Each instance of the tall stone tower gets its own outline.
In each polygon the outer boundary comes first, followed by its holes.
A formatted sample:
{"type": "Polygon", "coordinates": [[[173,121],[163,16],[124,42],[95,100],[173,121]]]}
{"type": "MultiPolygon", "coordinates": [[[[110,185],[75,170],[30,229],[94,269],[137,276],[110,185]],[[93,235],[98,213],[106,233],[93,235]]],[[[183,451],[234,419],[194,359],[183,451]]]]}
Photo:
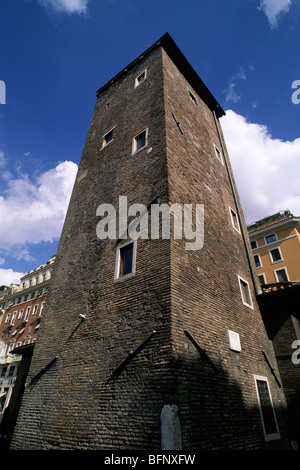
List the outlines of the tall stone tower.
{"type": "Polygon", "coordinates": [[[219,121],[224,112],[168,34],[165,35],[99,90],[95,107],[58,249],[51,287],[12,444],[12,449],[144,449],[149,450],[170,449],[241,449],[288,448],[283,415],[286,404],[271,344],[267,337],[256,300],[255,279],[251,266],[242,212],[219,121]],[[147,224],[130,225],[139,208],[147,224]],[[159,233],[152,214],[161,213],[159,233]],[[171,206],[169,235],[165,208],[171,206]]]}

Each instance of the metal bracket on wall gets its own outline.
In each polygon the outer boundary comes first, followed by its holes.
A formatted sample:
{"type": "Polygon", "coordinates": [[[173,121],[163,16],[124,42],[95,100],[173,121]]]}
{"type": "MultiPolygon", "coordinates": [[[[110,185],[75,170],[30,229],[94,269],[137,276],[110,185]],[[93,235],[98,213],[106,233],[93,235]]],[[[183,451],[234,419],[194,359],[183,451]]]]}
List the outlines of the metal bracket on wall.
{"type": "MultiPolygon", "coordinates": [[[[58,354],[32,378],[29,384],[30,386],[39,379],[39,377],[43,375],[46,371],[50,369],[50,368],[58,358],[58,354]]],[[[67,340],[64,344],[64,346],[68,343],[83,321],[84,319],[85,321],[85,316],[81,314],[79,315],[81,319],[80,322],[79,322],[71,333],[67,340]]]]}
{"type": "Polygon", "coordinates": [[[179,130],[180,130],[181,134],[183,134],[183,132],[180,125],[180,122],[178,121],[177,120],[173,112],[172,111],[172,115],[176,123],[179,130]]]}
{"type": "Polygon", "coordinates": [[[57,356],[53,359],[44,367],[32,378],[29,385],[31,386],[33,383],[37,381],[39,377],[45,373],[54,363],[57,359],[58,358],[57,356]]]}
{"type": "Polygon", "coordinates": [[[184,330],[184,332],[189,339],[195,347],[200,353],[202,357],[206,360],[215,371],[217,373],[219,373],[219,371],[215,364],[213,362],[209,357],[206,352],[206,350],[200,347],[200,346],[192,336],[187,330],[184,330]]]}
{"type": "Polygon", "coordinates": [[[132,351],[130,351],[128,355],[112,372],[111,376],[108,380],[107,383],[121,373],[129,362],[143,349],[154,335],[155,335],[156,331],[154,330],[143,340],[137,348],[132,351]]]}
{"type": "Polygon", "coordinates": [[[275,372],[275,368],[273,367],[272,366],[265,352],[263,350],[262,353],[272,373],[279,387],[281,388],[281,384],[275,372]]]}

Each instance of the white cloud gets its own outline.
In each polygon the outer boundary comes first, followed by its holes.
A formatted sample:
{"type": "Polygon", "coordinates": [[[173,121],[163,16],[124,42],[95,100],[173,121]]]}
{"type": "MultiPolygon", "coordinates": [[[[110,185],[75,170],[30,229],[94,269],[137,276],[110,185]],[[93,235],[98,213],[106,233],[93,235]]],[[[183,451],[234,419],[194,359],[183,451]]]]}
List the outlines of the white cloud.
{"type": "Polygon", "coordinates": [[[234,74],[229,83],[227,87],[224,91],[226,93],[225,100],[226,103],[232,102],[237,103],[241,98],[241,97],[236,90],[237,83],[240,81],[245,81],[247,80],[246,73],[243,67],[240,67],[240,68],[237,73],[234,74]]]}
{"type": "Polygon", "coordinates": [[[70,197],[77,172],[77,165],[72,162],[65,161],[54,168],[44,173],[35,181],[31,181],[27,175],[25,175],[18,179],[8,181],[8,189],[6,192],[6,197],[0,197],[0,219],[6,223],[0,224],[0,249],[10,251],[14,250],[17,257],[29,260],[30,256],[26,248],[26,244],[53,241],[60,237],[61,232],[70,197]]]}
{"type": "Polygon", "coordinates": [[[273,27],[277,27],[278,17],[281,13],[286,13],[289,9],[291,5],[293,0],[260,0],[260,5],[259,9],[261,9],[266,15],[270,24],[273,27]]]}
{"type": "Polygon", "coordinates": [[[89,0],[38,0],[41,5],[47,8],[49,8],[55,11],[55,12],[59,12],[71,14],[73,13],[84,14],[87,12],[87,5],[89,0]]]}
{"type": "Polygon", "coordinates": [[[300,137],[291,142],[272,138],[266,126],[249,122],[242,116],[229,109],[221,121],[226,143],[245,217],[248,224],[254,221],[282,210],[288,209],[296,216],[300,216],[300,137]]]}
{"type": "Polygon", "coordinates": [[[10,286],[11,283],[20,283],[20,278],[25,274],[20,272],[15,272],[11,269],[4,269],[0,268],[0,285],[3,285],[10,286]]]}

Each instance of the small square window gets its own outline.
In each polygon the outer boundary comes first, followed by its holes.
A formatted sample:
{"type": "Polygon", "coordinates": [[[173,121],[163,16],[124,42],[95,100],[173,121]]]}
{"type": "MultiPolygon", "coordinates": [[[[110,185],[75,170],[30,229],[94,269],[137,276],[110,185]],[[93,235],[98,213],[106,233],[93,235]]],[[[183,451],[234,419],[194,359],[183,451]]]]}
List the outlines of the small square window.
{"type": "Polygon", "coordinates": [[[243,304],[251,308],[253,308],[250,290],[249,287],[249,283],[245,280],[239,276],[238,276],[240,288],[243,304]]]}
{"type": "Polygon", "coordinates": [[[277,237],[276,234],[272,234],[270,235],[265,237],[266,243],[269,244],[277,241],[277,237]]]}
{"type": "Polygon", "coordinates": [[[108,133],[104,135],[102,142],[102,148],[103,148],[109,144],[113,139],[113,129],[111,129],[108,133]]]}
{"type": "Polygon", "coordinates": [[[132,154],[134,154],[136,153],[147,145],[147,140],[148,136],[147,129],[146,129],[135,137],[134,136],[132,147],[132,154]]]}
{"type": "Polygon", "coordinates": [[[270,259],[271,257],[271,262],[274,263],[281,261],[282,261],[282,258],[281,253],[279,248],[275,248],[270,250],[269,249],[270,259]]]}
{"type": "Polygon", "coordinates": [[[147,69],[145,69],[141,74],[136,77],[135,82],[135,88],[143,82],[145,81],[147,74],[147,69]]]}
{"type": "Polygon", "coordinates": [[[197,100],[193,93],[189,90],[189,95],[194,104],[197,105],[197,100]]]}
{"type": "Polygon", "coordinates": [[[216,155],[219,161],[223,164],[223,160],[222,155],[220,151],[216,146],[215,144],[214,146],[216,155]]]}
{"type": "Polygon", "coordinates": [[[230,215],[233,228],[240,233],[240,229],[237,215],[235,211],[234,211],[230,208],[229,207],[230,213],[230,215]]]}
{"type": "Polygon", "coordinates": [[[116,262],[115,276],[115,280],[130,277],[135,274],[136,252],[136,239],[125,243],[119,247],[117,251],[116,262]]]}

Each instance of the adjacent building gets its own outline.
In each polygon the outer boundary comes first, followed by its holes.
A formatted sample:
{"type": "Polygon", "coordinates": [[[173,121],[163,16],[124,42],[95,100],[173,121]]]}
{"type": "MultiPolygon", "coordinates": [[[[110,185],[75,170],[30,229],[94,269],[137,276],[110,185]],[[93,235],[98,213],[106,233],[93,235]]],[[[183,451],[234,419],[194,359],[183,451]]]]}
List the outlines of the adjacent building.
{"type": "Polygon", "coordinates": [[[289,210],[285,210],[260,220],[248,226],[248,231],[256,269],[261,285],[270,284],[281,282],[289,282],[300,281],[300,217],[293,215],[289,210]]]}
{"type": "Polygon", "coordinates": [[[59,245],[38,342],[36,343],[18,419],[12,441],[11,449],[119,450],[291,449],[291,440],[286,423],[287,404],[272,343],[268,337],[256,298],[259,292],[249,239],[220,123],[224,111],[169,35],[166,34],[98,90],[96,103],[59,245]]]}
{"type": "Polygon", "coordinates": [[[248,230],[257,274],[261,285],[261,295],[257,296],[268,335],[273,344],[284,390],[287,399],[289,412],[289,431],[294,443],[300,443],[300,407],[299,403],[300,389],[300,316],[299,308],[300,290],[300,218],[294,215],[288,210],[284,210],[260,220],[248,226],[248,230]]]}
{"type": "Polygon", "coordinates": [[[16,410],[16,404],[20,399],[20,391],[24,385],[25,376],[23,371],[20,375],[20,367],[23,357],[24,351],[33,351],[33,347],[37,339],[39,329],[43,310],[47,296],[50,280],[55,259],[55,255],[46,262],[46,263],[27,273],[22,277],[20,285],[16,284],[12,284],[6,291],[6,296],[1,300],[2,312],[2,320],[0,324],[0,422],[5,409],[9,406],[11,410],[11,417],[16,410]]]}

